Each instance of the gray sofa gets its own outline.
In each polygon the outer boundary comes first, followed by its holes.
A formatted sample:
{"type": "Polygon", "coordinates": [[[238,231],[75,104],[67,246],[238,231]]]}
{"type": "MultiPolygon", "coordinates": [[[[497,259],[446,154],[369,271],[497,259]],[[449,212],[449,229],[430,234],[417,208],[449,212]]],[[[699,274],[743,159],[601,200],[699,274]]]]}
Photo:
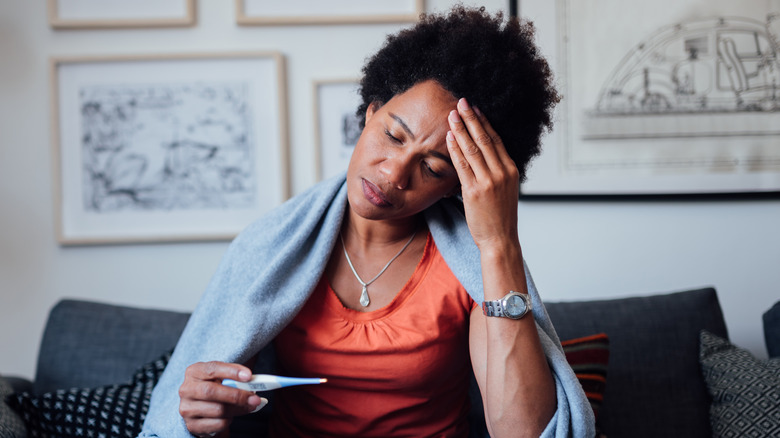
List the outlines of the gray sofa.
{"type": "MultiPolygon", "coordinates": [[[[609,336],[609,360],[604,398],[598,414],[598,428],[609,437],[710,437],[709,396],[699,366],[699,334],[702,329],[727,339],[726,327],[716,293],[713,288],[640,297],[580,302],[548,302],[546,306],[561,339],[565,340],[603,332],[609,336]]],[[[41,394],[64,388],[89,388],[125,382],[139,366],[153,360],[174,346],[188,318],[188,314],[155,309],[145,309],[76,300],[62,300],[51,310],[40,347],[39,359],[34,381],[10,379],[15,390],[41,394]]],[[[240,435],[240,431],[260,427],[272,412],[273,399],[270,406],[259,413],[236,422],[234,435],[240,435]]],[[[473,405],[473,434],[477,435],[484,426],[479,397],[473,405]]],[[[263,366],[273,372],[273,352],[266,348],[263,366]]]]}

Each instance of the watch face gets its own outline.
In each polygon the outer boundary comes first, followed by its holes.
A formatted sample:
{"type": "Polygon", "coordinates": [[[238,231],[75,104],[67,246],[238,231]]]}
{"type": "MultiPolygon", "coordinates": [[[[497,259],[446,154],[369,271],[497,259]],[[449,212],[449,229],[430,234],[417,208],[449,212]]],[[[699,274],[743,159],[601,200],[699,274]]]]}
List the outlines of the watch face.
{"type": "Polygon", "coordinates": [[[526,311],[526,305],[524,299],[519,295],[512,295],[506,298],[504,309],[505,313],[511,318],[517,318],[523,315],[526,311]]]}

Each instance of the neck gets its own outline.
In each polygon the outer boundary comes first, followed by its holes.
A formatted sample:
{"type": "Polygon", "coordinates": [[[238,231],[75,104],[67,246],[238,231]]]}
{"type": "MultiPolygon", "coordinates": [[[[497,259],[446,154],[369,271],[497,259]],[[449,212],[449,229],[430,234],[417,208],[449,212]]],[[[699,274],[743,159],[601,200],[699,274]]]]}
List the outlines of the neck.
{"type": "Polygon", "coordinates": [[[407,241],[411,235],[422,228],[422,217],[419,215],[399,220],[370,220],[356,215],[349,207],[341,231],[344,239],[350,241],[350,247],[354,247],[359,249],[378,248],[395,245],[401,242],[407,241]]]}

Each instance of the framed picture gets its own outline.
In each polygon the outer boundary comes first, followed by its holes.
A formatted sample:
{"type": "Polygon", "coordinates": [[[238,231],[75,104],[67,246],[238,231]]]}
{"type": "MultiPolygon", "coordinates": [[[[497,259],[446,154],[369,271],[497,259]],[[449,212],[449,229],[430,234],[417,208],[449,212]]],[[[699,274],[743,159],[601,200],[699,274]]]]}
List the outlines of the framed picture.
{"type": "Polygon", "coordinates": [[[639,0],[522,0],[521,13],[536,23],[539,43],[552,64],[563,100],[558,106],[554,132],[546,138],[542,156],[533,164],[522,192],[527,195],[642,195],[780,193],[780,45],[780,3],[761,0],[662,0],[651,2],[639,0]]]}
{"type": "Polygon", "coordinates": [[[81,28],[113,28],[193,26],[196,20],[195,7],[195,0],[135,0],[131,1],[121,0],[47,0],[50,26],[56,29],[81,28]]]}
{"type": "Polygon", "coordinates": [[[315,81],[314,86],[316,147],[315,152],[317,167],[316,171],[318,180],[326,179],[336,175],[347,169],[352,152],[362,131],[356,111],[361,101],[359,94],[359,79],[336,79],[315,81]]]}
{"type": "Polygon", "coordinates": [[[338,24],[359,23],[414,22],[424,10],[424,0],[330,0],[326,1],[316,0],[289,0],[285,1],[269,0],[236,0],[236,20],[239,25],[275,25],[298,24],[338,24]]]}
{"type": "Polygon", "coordinates": [[[256,53],[203,54],[72,58],[51,59],[54,191],[57,237],[61,244],[82,244],[230,239],[253,220],[288,198],[286,95],[283,56],[273,52],[256,53]]]}

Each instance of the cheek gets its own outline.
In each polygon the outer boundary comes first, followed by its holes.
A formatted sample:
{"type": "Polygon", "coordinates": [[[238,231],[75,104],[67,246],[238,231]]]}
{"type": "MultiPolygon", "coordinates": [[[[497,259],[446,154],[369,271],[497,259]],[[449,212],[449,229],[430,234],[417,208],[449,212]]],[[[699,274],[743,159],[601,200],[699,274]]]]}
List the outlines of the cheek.
{"type": "Polygon", "coordinates": [[[362,136],[361,137],[353,149],[348,165],[348,175],[355,171],[361,164],[364,160],[365,150],[364,142],[362,136]]]}
{"type": "Polygon", "coordinates": [[[372,137],[368,131],[364,130],[354,148],[349,163],[350,167],[355,163],[365,162],[365,161],[373,159],[379,149],[376,142],[372,142],[372,137]]]}
{"type": "Polygon", "coordinates": [[[420,197],[419,202],[426,208],[431,205],[437,202],[441,199],[447,197],[452,194],[457,186],[457,179],[453,180],[455,181],[443,182],[440,184],[436,184],[436,187],[431,189],[426,196],[420,197]]]}
{"type": "Polygon", "coordinates": [[[445,197],[458,193],[460,185],[460,182],[456,172],[454,170],[446,173],[447,177],[443,178],[442,185],[442,196],[445,197]]]}

